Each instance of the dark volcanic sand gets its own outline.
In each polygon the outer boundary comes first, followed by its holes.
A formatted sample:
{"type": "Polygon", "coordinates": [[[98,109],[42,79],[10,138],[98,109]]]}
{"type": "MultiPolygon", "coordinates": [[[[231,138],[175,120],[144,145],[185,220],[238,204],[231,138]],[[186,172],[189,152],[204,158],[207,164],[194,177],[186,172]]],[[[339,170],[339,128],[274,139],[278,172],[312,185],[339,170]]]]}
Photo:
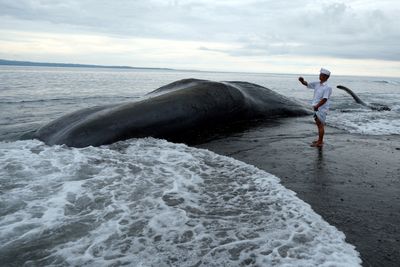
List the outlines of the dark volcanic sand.
{"type": "Polygon", "coordinates": [[[299,198],[310,204],[314,210],[330,223],[346,234],[346,241],[354,245],[361,255],[363,266],[400,266],[400,135],[384,136],[370,136],[351,134],[330,127],[326,127],[325,146],[321,149],[313,148],[308,145],[316,138],[316,127],[312,122],[311,118],[289,118],[277,121],[265,123],[239,133],[221,136],[209,142],[197,145],[195,147],[205,148],[220,154],[229,156],[258,167],[281,178],[281,183],[286,187],[296,192],[299,198]]]}

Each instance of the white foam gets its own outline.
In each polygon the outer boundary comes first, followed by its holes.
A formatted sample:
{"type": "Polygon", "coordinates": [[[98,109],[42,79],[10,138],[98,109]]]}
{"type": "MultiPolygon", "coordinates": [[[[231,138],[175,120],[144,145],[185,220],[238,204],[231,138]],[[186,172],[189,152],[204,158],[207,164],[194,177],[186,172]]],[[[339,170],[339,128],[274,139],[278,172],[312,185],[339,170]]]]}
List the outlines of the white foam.
{"type": "Polygon", "coordinates": [[[342,113],[344,112],[331,112],[328,117],[328,125],[354,133],[360,134],[371,135],[396,135],[400,134],[400,122],[399,113],[395,106],[391,111],[382,111],[360,110],[355,110],[352,112],[342,113]]]}
{"type": "Polygon", "coordinates": [[[326,222],[291,191],[280,185],[278,178],[249,165],[211,152],[150,138],[133,140],[96,148],[91,147],[79,149],[60,146],[49,147],[38,141],[20,141],[0,144],[1,209],[0,226],[0,257],[3,263],[18,265],[84,265],[103,266],[128,264],[134,266],[234,266],[246,264],[257,266],[360,266],[361,261],[358,253],[353,246],[345,242],[345,235],[326,222]]]}

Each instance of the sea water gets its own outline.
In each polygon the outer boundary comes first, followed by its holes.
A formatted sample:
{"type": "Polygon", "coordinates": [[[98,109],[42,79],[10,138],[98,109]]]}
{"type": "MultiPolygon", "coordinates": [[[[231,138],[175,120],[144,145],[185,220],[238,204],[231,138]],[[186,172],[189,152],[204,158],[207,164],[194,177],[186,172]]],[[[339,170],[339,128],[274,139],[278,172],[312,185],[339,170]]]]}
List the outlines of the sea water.
{"type": "MultiPolygon", "coordinates": [[[[298,83],[296,75],[288,75],[135,70],[24,67],[0,67],[0,258],[4,266],[38,266],[42,265],[71,266],[239,266],[243,265],[266,266],[358,266],[361,262],[355,247],[345,242],[345,235],[326,222],[292,192],[281,185],[278,178],[247,164],[207,151],[152,138],[133,139],[101,147],[71,148],[64,146],[48,146],[37,140],[18,141],[19,136],[69,112],[85,107],[137,100],[156,88],[182,78],[199,78],[220,81],[238,80],[256,83],[308,103],[313,93],[298,83]]],[[[332,110],[329,115],[328,125],[359,134],[399,134],[399,80],[394,78],[354,77],[332,77],[331,85],[341,84],[353,89],[366,102],[375,102],[388,105],[393,110],[383,112],[371,111],[357,104],[345,93],[334,89],[332,110]]],[[[310,82],[318,76],[305,76],[310,82]]]]}

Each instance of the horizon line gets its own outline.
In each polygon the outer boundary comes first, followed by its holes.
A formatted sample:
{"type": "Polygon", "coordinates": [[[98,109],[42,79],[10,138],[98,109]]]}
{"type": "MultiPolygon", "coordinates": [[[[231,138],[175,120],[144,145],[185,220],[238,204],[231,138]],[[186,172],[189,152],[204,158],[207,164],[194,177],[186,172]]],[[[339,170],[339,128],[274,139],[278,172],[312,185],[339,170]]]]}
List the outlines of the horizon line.
{"type": "MultiPolygon", "coordinates": [[[[79,68],[99,68],[122,69],[129,69],[134,70],[136,69],[153,70],[180,71],[185,72],[203,72],[226,73],[232,73],[255,74],[262,74],[285,75],[314,75],[314,73],[291,73],[269,72],[233,71],[213,70],[207,70],[185,69],[179,69],[164,67],[138,67],[119,65],[101,65],[95,64],[73,63],[45,62],[41,62],[25,60],[18,60],[0,59],[0,66],[12,66],[51,67],[79,68]]],[[[400,78],[395,76],[379,76],[357,75],[344,75],[336,75],[335,76],[356,77],[360,77],[395,78],[400,78]]]]}

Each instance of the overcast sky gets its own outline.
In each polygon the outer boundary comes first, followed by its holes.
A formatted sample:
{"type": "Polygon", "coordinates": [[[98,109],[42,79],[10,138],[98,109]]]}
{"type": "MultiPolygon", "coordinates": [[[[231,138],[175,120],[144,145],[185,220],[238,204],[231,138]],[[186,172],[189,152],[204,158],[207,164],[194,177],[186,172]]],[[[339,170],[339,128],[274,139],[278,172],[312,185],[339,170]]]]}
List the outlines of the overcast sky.
{"type": "Polygon", "coordinates": [[[122,65],[187,69],[253,72],[299,73],[315,73],[322,66],[331,70],[333,74],[389,76],[400,76],[400,0],[352,0],[342,1],[320,0],[153,0],[128,0],[0,0],[0,58],[4,59],[110,65],[122,65]]]}

